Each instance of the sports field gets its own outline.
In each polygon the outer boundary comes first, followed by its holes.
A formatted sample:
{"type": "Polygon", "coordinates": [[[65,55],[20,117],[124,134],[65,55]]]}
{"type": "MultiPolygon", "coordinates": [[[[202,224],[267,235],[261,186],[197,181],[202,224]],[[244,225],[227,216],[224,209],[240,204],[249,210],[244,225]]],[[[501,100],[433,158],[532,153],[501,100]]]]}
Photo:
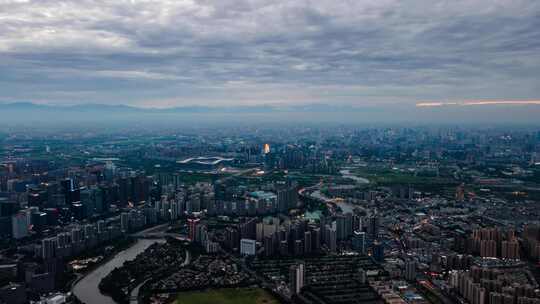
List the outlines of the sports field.
{"type": "Polygon", "coordinates": [[[280,302],[268,292],[262,289],[257,288],[253,289],[249,288],[242,288],[240,289],[221,289],[202,291],[180,293],[177,298],[176,304],[279,304],[280,302]]]}

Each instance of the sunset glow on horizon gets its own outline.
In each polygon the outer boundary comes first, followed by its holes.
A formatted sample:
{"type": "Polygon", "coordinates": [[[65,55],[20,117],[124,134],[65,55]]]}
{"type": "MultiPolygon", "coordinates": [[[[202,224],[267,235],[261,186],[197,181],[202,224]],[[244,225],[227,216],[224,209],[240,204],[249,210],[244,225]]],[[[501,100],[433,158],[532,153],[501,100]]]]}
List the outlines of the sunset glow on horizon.
{"type": "Polygon", "coordinates": [[[430,107],[451,106],[463,106],[486,105],[540,105],[540,100],[470,100],[472,101],[452,102],[425,102],[417,103],[415,107],[430,107]]]}

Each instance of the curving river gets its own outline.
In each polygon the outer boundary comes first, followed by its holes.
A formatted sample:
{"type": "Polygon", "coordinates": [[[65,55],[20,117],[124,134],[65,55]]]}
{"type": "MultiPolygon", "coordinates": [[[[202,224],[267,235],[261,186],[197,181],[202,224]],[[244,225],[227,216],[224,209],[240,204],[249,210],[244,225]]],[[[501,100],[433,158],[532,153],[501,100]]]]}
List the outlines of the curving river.
{"type": "Polygon", "coordinates": [[[355,175],[348,169],[344,169],[339,171],[341,175],[345,178],[351,179],[355,181],[360,184],[369,184],[370,182],[368,179],[355,175]]]}
{"type": "Polygon", "coordinates": [[[92,271],[75,284],[73,288],[73,292],[80,301],[86,304],[117,304],[114,300],[108,296],[101,294],[98,286],[100,281],[116,267],[121,267],[125,261],[133,260],[138,254],[142,252],[151,245],[157,242],[165,242],[165,240],[159,239],[140,239],[131,247],[118,253],[110,260],[92,271]]]}

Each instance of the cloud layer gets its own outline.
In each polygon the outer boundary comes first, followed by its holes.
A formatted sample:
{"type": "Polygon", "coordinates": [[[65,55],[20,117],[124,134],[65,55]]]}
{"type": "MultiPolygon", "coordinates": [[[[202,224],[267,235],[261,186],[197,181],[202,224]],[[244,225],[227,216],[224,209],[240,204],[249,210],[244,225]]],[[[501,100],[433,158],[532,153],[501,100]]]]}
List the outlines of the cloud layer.
{"type": "Polygon", "coordinates": [[[160,107],[199,104],[210,105],[325,102],[360,105],[428,100],[537,100],[540,96],[540,2],[536,0],[444,0],[312,1],[228,0],[174,0],[170,1],[132,0],[99,1],[95,0],[60,1],[56,0],[0,0],[0,101],[26,101],[73,104],[90,102],[160,107]]]}

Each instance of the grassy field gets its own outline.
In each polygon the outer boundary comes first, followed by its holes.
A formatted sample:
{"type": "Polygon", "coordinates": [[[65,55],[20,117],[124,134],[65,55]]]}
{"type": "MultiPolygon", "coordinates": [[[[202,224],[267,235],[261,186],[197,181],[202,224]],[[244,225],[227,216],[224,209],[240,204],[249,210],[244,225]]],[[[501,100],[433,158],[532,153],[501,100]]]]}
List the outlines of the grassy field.
{"type": "Polygon", "coordinates": [[[269,293],[262,289],[257,289],[244,288],[240,289],[218,289],[214,290],[190,292],[180,293],[175,303],[178,304],[277,304],[281,303],[269,293]]]}
{"type": "Polygon", "coordinates": [[[366,178],[371,182],[384,185],[393,184],[451,184],[456,182],[451,179],[442,177],[428,176],[417,176],[411,173],[387,169],[371,168],[361,168],[353,171],[355,175],[366,178]]]}

